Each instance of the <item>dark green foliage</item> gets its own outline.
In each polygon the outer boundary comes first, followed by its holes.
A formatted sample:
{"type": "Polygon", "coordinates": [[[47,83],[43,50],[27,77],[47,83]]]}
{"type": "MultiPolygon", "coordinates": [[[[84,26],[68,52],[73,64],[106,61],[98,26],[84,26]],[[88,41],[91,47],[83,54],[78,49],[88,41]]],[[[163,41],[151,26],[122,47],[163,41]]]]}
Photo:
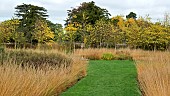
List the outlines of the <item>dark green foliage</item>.
{"type": "Polygon", "coordinates": [[[89,24],[95,24],[96,21],[103,18],[108,19],[110,15],[110,13],[108,13],[108,10],[101,8],[98,6],[96,6],[94,1],[90,1],[92,2],[85,2],[81,3],[81,5],[77,7],[79,8],[73,8],[70,10],[68,10],[68,19],[66,21],[66,25],[70,23],[76,22],[80,24],[82,24],[83,28],[86,22],[86,24],[87,24],[91,23],[89,24]]]}
{"type": "Polygon", "coordinates": [[[63,31],[63,27],[62,24],[57,23],[55,24],[52,22],[48,20],[46,21],[48,25],[51,30],[52,31],[56,33],[61,32],[63,31]]]}
{"type": "Polygon", "coordinates": [[[102,59],[105,60],[113,60],[114,59],[114,55],[111,53],[105,53],[102,55],[102,59]]]}
{"type": "Polygon", "coordinates": [[[21,64],[23,66],[28,66],[26,65],[30,66],[29,65],[36,67],[42,67],[47,65],[50,66],[55,66],[57,65],[59,67],[66,67],[70,66],[71,62],[72,64],[72,59],[67,57],[63,55],[58,53],[59,54],[40,52],[29,51],[19,50],[14,51],[10,50],[12,51],[6,51],[4,57],[4,61],[6,60],[10,61],[11,60],[18,64],[21,64]]]}
{"type": "Polygon", "coordinates": [[[62,24],[57,23],[55,24],[52,22],[48,20],[47,21],[48,27],[50,28],[53,33],[54,31],[54,39],[53,40],[59,43],[63,42],[62,41],[63,35],[64,35],[63,28],[62,24]]]}
{"type": "Polygon", "coordinates": [[[16,11],[15,15],[19,18],[20,22],[20,24],[18,30],[20,32],[24,32],[24,37],[26,37],[26,41],[30,43],[31,43],[33,38],[32,37],[32,32],[34,32],[35,24],[36,21],[39,20],[45,20],[46,18],[47,16],[48,18],[47,11],[45,8],[29,4],[24,4],[24,3],[21,5],[17,5],[17,7],[15,7],[16,11]]]}
{"type": "Polygon", "coordinates": [[[131,12],[127,15],[126,16],[127,19],[131,18],[136,19],[137,18],[136,13],[132,12],[131,12]]]}
{"type": "Polygon", "coordinates": [[[132,61],[120,61],[116,60],[112,61],[99,60],[97,61],[90,61],[89,64],[88,70],[88,74],[85,78],[80,81],[74,86],[72,87],[62,94],[60,95],[63,96],[141,96],[138,86],[136,78],[137,78],[137,74],[135,66],[132,61]]]}

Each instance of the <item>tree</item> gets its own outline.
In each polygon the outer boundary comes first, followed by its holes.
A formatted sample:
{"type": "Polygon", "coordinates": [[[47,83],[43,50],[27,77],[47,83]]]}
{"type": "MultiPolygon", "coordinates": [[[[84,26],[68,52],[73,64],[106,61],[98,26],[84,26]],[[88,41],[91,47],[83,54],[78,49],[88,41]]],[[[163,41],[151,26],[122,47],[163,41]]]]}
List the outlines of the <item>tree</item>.
{"type": "Polygon", "coordinates": [[[114,32],[112,31],[114,31],[112,27],[113,27],[111,23],[106,21],[103,19],[96,21],[95,25],[93,25],[93,26],[89,24],[86,28],[86,29],[89,33],[89,35],[86,35],[86,36],[84,40],[85,42],[86,40],[85,44],[86,46],[86,43],[90,44],[91,46],[100,47],[105,47],[103,46],[108,47],[109,47],[109,43],[111,46],[111,43],[115,43],[113,42],[114,40],[114,35],[113,37],[114,32]]]}
{"type": "Polygon", "coordinates": [[[11,18],[13,19],[9,20],[10,26],[9,28],[11,28],[11,33],[10,42],[13,42],[13,40],[15,44],[14,47],[16,49],[18,44],[20,40],[18,39],[22,38],[22,36],[17,30],[18,26],[19,28],[19,23],[20,23],[18,19],[11,18]]]}
{"type": "Polygon", "coordinates": [[[53,41],[54,35],[54,34],[48,26],[46,22],[42,20],[37,20],[35,24],[35,27],[34,31],[35,31],[33,35],[34,38],[38,41],[38,45],[41,44],[48,42],[49,42],[53,41]]]}
{"type": "Polygon", "coordinates": [[[62,42],[61,41],[61,36],[63,33],[63,28],[62,24],[57,23],[55,24],[48,20],[46,21],[48,25],[48,27],[52,30],[50,31],[54,32],[55,37],[54,35],[54,41],[62,42]]]}
{"type": "Polygon", "coordinates": [[[126,16],[127,19],[131,18],[136,19],[137,17],[136,18],[136,13],[132,12],[131,12],[127,15],[126,16]]]}
{"type": "Polygon", "coordinates": [[[17,41],[16,38],[17,40],[16,33],[17,35],[17,30],[16,29],[18,28],[19,24],[19,20],[17,19],[12,19],[10,20],[6,20],[0,23],[0,32],[2,35],[0,37],[1,37],[1,41],[4,43],[15,41],[17,41]]]}
{"type": "Polygon", "coordinates": [[[77,7],[79,8],[74,8],[70,10],[66,10],[68,11],[68,18],[66,20],[66,25],[70,24],[68,23],[72,23],[76,22],[82,25],[83,26],[86,24],[95,24],[96,21],[103,18],[108,19],[109,19],[110,13],[107,13],[109,12],[105,9],[101,8],[100,7],[95,5],[95,2],[91,1],[92,2],[84,2],[79,6],[77,7]]]}
{"type": "Polygon", "coordinates": [[[45,8],[29,4],[23,4],[21,5],[17,5],[17,7],[15,7],[16,11],[15,15],[19,18],[20,24],[18,30],[19,31],[24,33],[24,36],[27,40],[27,42],[32,43],[32,35],[34,31],[33,31],[35,28],[35,22],[38,20],[45,20],[46,18],[47,16],[48,18],[47,11],[45,8]]]}
{"type": "Polygon", "coordinates": [[[139,26],[135,23],[131,23],[131,26],[126,27],[126,28],[125,32],[126,30],[127,43],[130,47],[135,48],[136,48],[141,45],[143,44],[140,44],[145,42],[142,42],[143,37],[142,39],[142,32],[143,32],[141,27],[139,26]]]}
{"type": "Polygon", "coordinates": [[[77,28],[77,32],[73,32],[76,34],[76,38],[75,38],[77,41],[78,42],[84,43],[84,45],[87,45],[85,44],[87,42],[87,38],[89,34],[89,32],[87,32],[86,27],[89,24],[93,25],[97,22],[96,21],[101,19],[108,20],[110,15],[107,10],[99,7],[100,6],[95,5],[95,2],[91,1],[92,2],[84,2],[79,6],[76,8],[72,8],[71,10],[67,10],[68,12],[68,18],[66,20],[66,24],[64,25],[68,26],[69,24],[73,24],[74,27],[77,28]]]}
{"type": "Polygon", "coordinates": [[[145,32],[146,36],[144,37],[147,37],[147,41],[149,46],[148,45],[149,49],[154,50],[165,50],[167,47],[169,43],[170,39],[170,34],[166,32],[168,31],[167,30],[166,27],[165,27],[158,25],[153,24],[153,25],[150,26],[152,27],[148,27],[146,31],[145,29],[145,32]]]}
{"type": "Polygon", "coordinates": [[[11,31],[13,30],[11,26],[10,25],[10,21],[8,20],[5,21],[0,23],[0,42],[2,43],[9,42],[12,32],[11,31]]]}
{"type": "Polygon", "coordinates": [[[56,26],[56,30],[55,28],[54,35],[55,33],[54,41],[61,42],[62,42],[62,37],[64,33],[64,30],[62,25],[57,23],[56,26]]]}
{"type": "Polygon", "coordinates": [[[66,33],[63,35],[65,35],[63,39],[65,40],[63,41],[68,41],[69,45],[69,46],[70,50],[69,48],[70,51],[74,49],[74,44],[76,36],[77,28],[75,28],[73,24],[69,24],[65,29],[66,33]]]}
{"type": "Polygon", "coordinates": [[[1,43],[14,43],[14,48],[17,49],[15,48],[19,47],[19,42],[20,44],[23,43],[25,40],[24,36],[23,38],[23,33],[17,31],[17,29],[19,26],[19,20],[17,19],[12,18],[11,20],[8,20],[1,22],[0,27],[0,31],[1,29],[0,34],[1,34],[0,39],[1,43]]]}

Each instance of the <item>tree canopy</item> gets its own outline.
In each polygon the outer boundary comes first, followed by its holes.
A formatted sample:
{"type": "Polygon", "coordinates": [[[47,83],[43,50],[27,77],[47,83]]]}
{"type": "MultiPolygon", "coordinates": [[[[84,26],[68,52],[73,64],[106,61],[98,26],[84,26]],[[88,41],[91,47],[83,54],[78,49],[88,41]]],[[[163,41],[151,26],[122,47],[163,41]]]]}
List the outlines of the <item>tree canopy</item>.
{"type": "Polygon", "coordinates": [[[17,18],[0,22],[0,43],[15,43],[15,49],[17,46],[17,44],[23,44],[27,43],[32,44],[37,44],[51,42],[56,42],[60,44],[65,46],[69,46],[71,50],[75,47],[76,42],[82,44],[86,47],[98,47],[100,48],[105,47],[109,48],[109,47],[113,48],[113,47],[117,48],[118,45],[128,46],[130,48],[139,48],[151,50],[163,50],[167,49],[170,45],[170,21],[169,14],[165,14],[165,18],[164,21],[156,22],[151,22],[151,18],[147,15],[144,17],[137,17],[136,13],[132,12],[125,16],[119,15],[109,18],[110,14],[107,10],[96,5],[95,6],[95,2],[91,1],[92,2],[84,2],[80,4],[80,6],[68,10],[68,17],[66,20],[66,25],[64,29],[61,24],[55,23],[51,21],[47,20],[48,14],[47,16],[47,11],[45,8],[29,4],[22,4],[15,7],[16,11],[15,14],[17,18]]]}
{"type": "Polygon", "coordinates": [[[40,19],[41,21],[41,19],[44,20],[46,19],[47,16],[48,18],[47,11],[45,8],[29,4],[25,4],[23,3],[22,5],[18,5],[15,7],[16,11],[15,15],[18,17],[20,22],[19,29],[20,32],[24,32],[24,36],[26,37],[27,42],[32,42],[32,33],[34,32],[33,30],[35,29],[35,25],[36,21],[40,19]]]}
{"type": "Polygon", "coordinates": [[[101,8],[98,6],[94,4],[96,3],[92,1],[90,2],[84,2],[80,4],[81,5],[76,8],[72,8],[71,10],[67,10],[68,12],[68,18],[66,20],[66,25],[70,23],[72,23],[76,22],[83,25],[84,23],[89,24],[89,23],[91,24],[95,24],[96,21],[103,18],[105,19],[109,19],[110,14],[111,15],[108,11],[108,10],[101,8]]]}

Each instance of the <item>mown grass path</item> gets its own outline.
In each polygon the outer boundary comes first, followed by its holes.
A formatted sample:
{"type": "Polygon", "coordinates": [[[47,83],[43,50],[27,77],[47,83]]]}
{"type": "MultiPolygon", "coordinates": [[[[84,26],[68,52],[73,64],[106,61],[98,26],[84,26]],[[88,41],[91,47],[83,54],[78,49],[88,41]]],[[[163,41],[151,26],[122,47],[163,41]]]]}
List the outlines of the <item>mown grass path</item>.
{"type": "Polygon", "coordinates": [[[61,94],[61,96],[140,96],[140,93],[138,88],[137,83],[136,77],[137,75],[136,71],[135,66],[133,63],[133,61],[111,61],[97,60],[99,61],[90,61],[89,64],[88,70],[88,74],[84,79],[80,80],[77,84],[61,94]]]}

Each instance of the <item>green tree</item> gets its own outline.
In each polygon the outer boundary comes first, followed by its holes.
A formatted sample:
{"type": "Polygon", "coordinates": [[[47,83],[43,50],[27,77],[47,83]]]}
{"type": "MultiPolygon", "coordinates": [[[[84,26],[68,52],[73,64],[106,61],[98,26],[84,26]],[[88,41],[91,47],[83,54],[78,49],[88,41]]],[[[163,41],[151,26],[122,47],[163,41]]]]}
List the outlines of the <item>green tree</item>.
{"type": "Polygon", "coordinates": [[[29,4],[23,4],[21,5],[17,5],[17,7],[15,7],[16,11],[15,15],[19,18],[20,24],[18,30],[19,31],[24,33],[24,37],[26,38],[27,42],[31,43],[32,45],[32,39],[33,41],[32,35],[34,31],[33,31],[35,28],[35,22],[38,20],[45,20],[46,18],[47,16],[48,18],[47,11],[45,8],[29,4]]]}
{"type": "Polygon", "coordinates": [[[92,2],[84,2],[79,6],[77,7],[79,8],[72,8],[71,10],[67,10],[68,12],[68,18],[66,20],[66,25],[70,23],[72,23],[77,22],[83,26],[86,25],[83,23],[90,24],[88,23],[92,24],[95,24],[96,21],[103,18],[108,19],[109,19],[110,13],[107,13],[109,12],[105,9],[101,8],[100,7],[95,5],[95,2],[91,1],[92,2]]]}
{"type": "Polygon", "coordinates": [[[64,25],[68,26],[69,24],[73,24],[74,27],[77,28],[77,31],[75,32],[76,36],[75,40],[77,41],[75,42],[80,42],[85,44],[83,45],[86,45],[88,36],[89,36],[89,32],[86,30],[86,26],[89,24],[93,25],[97,22],[96,21],[101,19],[108,20],[110,15],[107,10],[99,7],[100,6],[95,5],[95,2],[91,1],[92,2],[84,2],[80,4],[81,5],[75,8],[70,9],[72,10],[67,10],[68,12],[68,18],[66,20],[66,24],[64,25]]]}
{"type": "Polygon", "coordinates": [[[62,42],[62,39],[61,39],[64,33],[64,30],[62,25],[60,24],[55,24],[56,27],[54,33],[55,37],[54,35],[54,41],[61,42],[62,42]]]}
{"type": "Polygon", "coordinates": [[[48,25],[48,27],[52,30],[50,31],[54,32],[55,37],[54,35],[54,41],[61,42],[62,42],[62,39],[61,39],[63,35],[63,31],[64,31],[62,24],[57,23],[55,24],[52,22],[48,20],[46,21],[48,25]]]}

